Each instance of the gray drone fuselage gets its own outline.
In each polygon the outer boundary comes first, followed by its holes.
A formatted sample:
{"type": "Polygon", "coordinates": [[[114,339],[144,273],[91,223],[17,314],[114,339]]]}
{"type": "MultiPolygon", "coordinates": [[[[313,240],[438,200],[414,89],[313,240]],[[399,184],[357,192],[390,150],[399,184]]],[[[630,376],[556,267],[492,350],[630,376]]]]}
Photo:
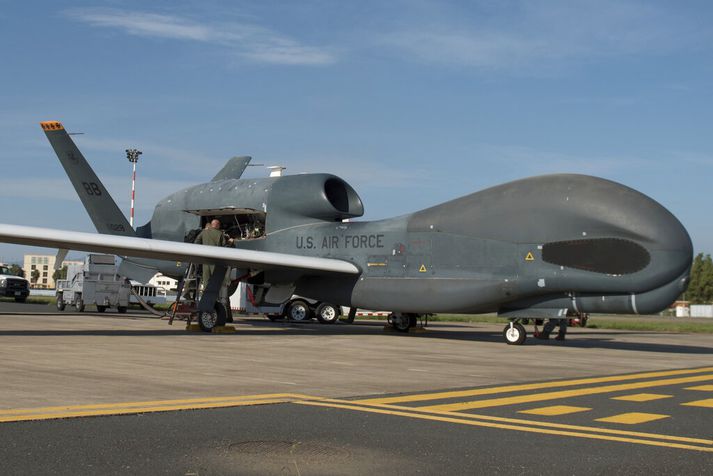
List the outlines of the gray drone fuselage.
{"type": "MultiPolygon", "coordinates": [[[[264,284],[293,286],[296,294],[340,305],[408,313],[465,313],[498,312],[506,316],[522,317],[548,309],[566,309],[573,312],[652,313],[666,308],[687,286],[692,257],[692,243],[684,227],[669,211],[650,198],[630,188],[604,179],[581,175],[551,175],[528,178],[483,190],[415,213],[385,220],[359,222],[350,220],[363,215],[363,205],[355,190],[340,178],[327,174],[304,174],[261,179],[218,180],[181,190],[158,202],[150,223],[136,231],[141,237],[182,242],[191,230],[199,229],[212,212],[228,215],[232,209],[261,216],[265,232],[258,238],[235,241],[238,248],[339,259],[354,263],[363,272],[356,276],[276,270],[263,270],[258,279],[264,284]]],[[[134,263],[151,266],[170,276],[181,277],[187,264],[129,258],[134,263]]]]}

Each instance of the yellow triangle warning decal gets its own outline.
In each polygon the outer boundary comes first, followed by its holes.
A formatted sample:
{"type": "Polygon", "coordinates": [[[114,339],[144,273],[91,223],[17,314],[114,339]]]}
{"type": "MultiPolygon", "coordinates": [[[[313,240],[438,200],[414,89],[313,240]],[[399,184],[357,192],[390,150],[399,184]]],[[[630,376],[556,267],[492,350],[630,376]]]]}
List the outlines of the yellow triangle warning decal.
{"type": "Polygon", "coordinates": [[[427,272],[427,269],[424,264],[422,264],[419,269],[419,272],[427,272]]]}
{"type": "Polygon", "coordinates": [[[535,258],[534,257],[532,253],[533,252],[528,252],[525,258],[526,261],[534,261],[535,258]]]}

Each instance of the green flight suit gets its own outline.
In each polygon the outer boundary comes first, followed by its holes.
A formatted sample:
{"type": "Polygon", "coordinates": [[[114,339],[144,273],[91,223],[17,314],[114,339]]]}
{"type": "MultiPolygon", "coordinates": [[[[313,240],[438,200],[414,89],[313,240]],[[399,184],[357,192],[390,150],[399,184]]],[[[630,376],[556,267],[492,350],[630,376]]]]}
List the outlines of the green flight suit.
{"type": "MultiPolygon", "coordinates": [[[[227,240],[225,234],[220,230],[213,228],[204,228],[195,239],[194,243],[212,246],[225,246],[227,240]]],[[[214,265],[204,264],[202,266],[202,284],[204,290],[214,270],[214,265]]]]}

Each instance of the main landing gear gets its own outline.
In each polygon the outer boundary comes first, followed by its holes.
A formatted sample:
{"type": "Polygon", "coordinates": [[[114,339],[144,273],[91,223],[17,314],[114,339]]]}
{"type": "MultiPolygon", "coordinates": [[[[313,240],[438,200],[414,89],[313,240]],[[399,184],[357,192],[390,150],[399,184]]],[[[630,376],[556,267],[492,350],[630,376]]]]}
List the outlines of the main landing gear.
{"type": "Polygon", "coordinates": [[[420,318],[425,320],[421,323],[422,327],[427,326],[428,315],[421,315],[413,313],[391,313],[387,318],[388,324],[395,330],[401,332],[409,332],[410,329],[418,326],[420,318]]]}

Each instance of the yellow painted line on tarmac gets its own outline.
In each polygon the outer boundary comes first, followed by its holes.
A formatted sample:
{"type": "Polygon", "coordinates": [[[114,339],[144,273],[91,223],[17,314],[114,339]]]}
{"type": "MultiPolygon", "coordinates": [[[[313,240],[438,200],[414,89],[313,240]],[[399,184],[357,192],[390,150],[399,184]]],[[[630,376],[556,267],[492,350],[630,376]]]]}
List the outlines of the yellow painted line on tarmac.
{"type": "Polygon", "coordinates": [[[518,413],[539,415],[544,416],[556,416],[569,414],[588,411],[592,411],[592,408],[561,405],[557,405],[555,406],[551,406],[520,411],[518,413]]]}
{"type": "Polygon", "coordinates": [[[222,402],[210,404],[194,405],[190,406],[184,405],[147,407],[108,409],[39,414],[29,414],[6,417],[0,417],[0,423],[43,420],[72,418],[96,416],[110,416],[143,413],[167,412],[172,411],[206,409],[259,405],[282,403],[286,403],[294,401],[289,399],[269,399],[265,400],[249,400],[238,402],[222,402]]]}
{"type": "Polygon", "coordinates": [[[639,382],[576,389],[530,394],[508,397],[435,405],[420,408],[433,411],[460,411],[473,409],[512,405],[550,400],[567,398],[631,390],[661,386],[666,386],[696,382],[709,380],[713,380],[713,374],[705,375],[639,382]]]}
{"type": "Polygon", "coordinates": [[[266,394],[242,396],[197,398],[192,399],[127,402],[65,406],[60,406],[14,409],[0,410],[0,423],[95,416],[104,416],[171,411],[206,409],[292,402],[303,399],[319,400],[319,397],[315,397],[299,394],[281,393],[283,394],[266,394]]]}
{"type": "Polygon", "coordinates": [[[654,414],[650,413],[630,412],[597,419],[594,421],[625,424],[640,424],[663,419],[670,418],[670,415],[654,414]]]}
{"type": "Polygon", "coordinates": [[[363,406],[346,403],[333,403],[326,401],[300,401],[295,403],[302,405],[337,408],[365,412],[406,417],[426,420],[460,424],[472,426],[510,430],[533,433],[593,439],[631,443],[662,447],[692,450],[704,452],[713,452],[713,447],[696,446],[688,444],[634,438],[602,434],[542,428],[531,426],[508,424],[483,421],[455,417],[443,416],[405,411],[363,406]]]}
{"type": "Polygon", "coordinates": [[[510,385],[496,387],[432,393],[361,399],[353,402],[368,404],[374,403],[379,404],[403,403],[467,397],[532,390],[604,383],[653,378],[667,377],[709,372],[713,372],[713,367],[649,372],[634,374],[587,378],[569,380],[510,385]]]}
{"type": "Polygon", "coordinates": [[[712,399],[708,399],[696,401],[681,404],[684,406],[691,406],[709,408],[713,408],[713,397],[712,399]]]}
{"type": "MultiPolygon", "coordinates": [[[[469,413],[426,411],[421,407],[412,407],[382,404],[370,404],[359,408],[366,408],[373,407],[388,410],[397,410],[409,413],[420,414],[433,414],[451,417],[521,425],[530,425],[558,429],[610,434],[630,437],[649,438],[677,442],[707,445],[713,447],[713,439],[667,435],[611,428],[591,427],[561,423],[547,422],[525,419],[521,419],[469,413]]],[[[319,401],[323,403],[352,404],[355,401],[325,398],[319,401]]],[[[303,404],[304,400],[294,403],[303,404]]]]}
{"type": "Polygon", "coordinates": [[[713,393],[713,385],[700,385],[702,386],[687,387],[686,390],[703,391],[712,391],[713,393]]]}
{"type": "Polygon", "coordinates": [[[672,395],[655,394],[645,393],[638,393],[640,394],[626,395],[622,396],[612,397],[613,400],[629,401],[636,402],[645,402],[657,400],[661,399],[672,398],[672,395]]]}

